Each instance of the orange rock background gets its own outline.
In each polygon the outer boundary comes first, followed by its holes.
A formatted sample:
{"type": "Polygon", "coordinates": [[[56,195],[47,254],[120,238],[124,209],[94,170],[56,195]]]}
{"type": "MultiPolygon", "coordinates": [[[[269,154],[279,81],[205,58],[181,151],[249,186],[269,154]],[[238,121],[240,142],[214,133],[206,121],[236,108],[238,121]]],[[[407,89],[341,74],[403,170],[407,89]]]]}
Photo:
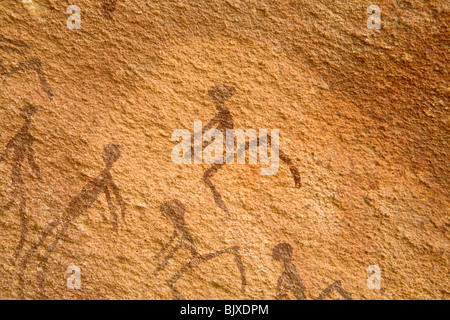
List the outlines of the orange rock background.
{"type": "MultiPolygon", "coordinates": [[[[104,168],[101,154],[106,143],[118,143],[123,153],[111,171],[128,207],[125,221],[119,220],[119,232],[114,232],[104,194],[74,223],[49,260],[45,297],[39,295],[36,283],[37,262],[33,260],[26,274],[24,297],[28,299],[172,299],[166,280],[189,259],[188,251],[181,251],[157,277],[152,274],[157,262],[153,258],[174,230],[158,209],[166,200],[179,199],[187,206],[186,220],[202,254],[239,244],[246,269],[248,285],[245,294],[240,291],[240,276],[231,256],[223,256],[187,273],[178,283],[179,290],[189,299],[273,299],[282,264],[272,259],[272,249],[278,242],[289,242],[294,248],[294,262],[306,288],[307,298],[313,298],[336,279],[356,299],[450,299],[449,262],[450,234],[449,197],[449,106],[448,43],[449,5],[444,1],[329,1],[277,1],[269,0],[171,1],[119,0],[111,19],[103,14],[101,1],[32,0],[29,4],[16,0],[2,0],[0,14],[1,36],[28,44],[25,56],[0,49],[2,62],[10,69],[26,58],[38,57],[54,96],[50,100],[33,71],[3,76],[0,88],[0,153],[23,124],[19,109],[27,102],[38,108],[31,127],[36,159],[44,178],[36,180],[26,163],[22,168],[27,200],[28,232],[25,250],[38,240],[47,224],[62,213],[71,199],[104,168]],[[237,92],[227,103],[238,129],[280,129],[280,144],[299,169],[303,186],[296,190],[288,168],[281,163],[277,176],[260,176],[260,165],[227,165],[212,178],[232,212],[230,218],[215,205],[211,192],[200,178],[209,165],[173,165],[171,133],[177,128],[193,130],[194,120],[210,121],[216,111],[207,91],[211,86],[224,83],[234,86],[237,92]],[[368,30],[366,8],[373,3],[381,7],[382,30],[368,30]],[[82,269],[82,289],[66,289],[67,267],[74,264],[82,269]],[[366,287],[367,266],[380,265],[382,290],[371,290],[366,287]],[[81,8],[81,30],[71,30],[66,27],[67,7],[74,4],[81,8]]],[[[0,299],[19,299],[19,266],[11,260],[21,232],[17,205],[0,216],[0,299]]],[[[11,158],[0,163],[0,206],[10,198],[11,158]]]]}

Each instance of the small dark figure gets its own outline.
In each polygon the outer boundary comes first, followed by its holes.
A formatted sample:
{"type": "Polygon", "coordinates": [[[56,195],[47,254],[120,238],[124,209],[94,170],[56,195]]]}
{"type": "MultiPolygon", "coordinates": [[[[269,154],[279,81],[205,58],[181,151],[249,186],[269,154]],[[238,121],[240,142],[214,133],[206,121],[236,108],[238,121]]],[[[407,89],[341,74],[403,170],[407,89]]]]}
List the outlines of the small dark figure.
{"type": "MultiPolygon", "coordinates": [[[[290,292],[299,300],[306,300],[305,289],[300,277],[297,272],[295,265],[292,262],[293,247],[287,243],[278,243],[273,249],[272,254],[273,260],[280,261],[283,263],[283,271],[278,280],[276,290],[276,299],[280,300],[288,296],[288,292],[290,292]]],[[[315,300],[323,300],[336,291],[346,300],[352,300],[351,296],[342,288],[340,279],[326,288],[322,292],[315,300]]]]}
{"type": "Polygon", "coordinates": [[[114,182],[110,171],[113,165],[119,158],[121,153],[118,145],[114,144],[108,144],[105,148],[102,155],[105,163],[105,169],[94,179],[89,182],[82,190],[82,191],[71,200],[62,216],[55,219],[49,223],[39,241],[35,243],[31,249],[26,254],[22,261],[22,273],[20,278],[21,282],[21,289],[23,286],[23,277],[29,260],[39,247],[41,247],[50,233],[59,226],[61,227],[57,232],[52,243],[46,249],[42,259],[39,264],[41,270],[39,276],[41,290],[43,293],[43,283],[46,264],[51,254],[54,250],[60,239],[64,236],[71,225],[80,215],[85,213],[93,204],[102,192],[104,191],[110,212],[113,217],[113,224],[114,230],[118,231],[118,217],[116,212],[116,208],[113,204],[109,190],[111,189],[122,211],[122,218],[125,219],[126,207],[123,199],[118,188],[114,182]]]}
{"type": "Polygon", "coordinates": [[[175,254],[179,249],[184,248],[190,251],[192,258],[167,281],[168,286],[172,289],[173,296],[177,299],[184,299],[184,297],[177,289],[175,284],[182,275],[189,270],[198,266],[203,263],[220,256],[224,254],[230,254],[234,256],[234,259],[240,272],[242,285],[241,290],[245,293],[246,280],[244,266],[239,251],[239,247],[235,246],[205,254],[198,253],[194,240],[189,230],[186,225],[184,220],[185,206],[178,200],[172,200],[161,204],[160,209],[164,217],[168,218],[173,224],[175,229],[169,240],[155,256],[154,259],[159,259],[166,250],[171,246],[173,241],[177,239],[177,242],[158,265],[153,273],[156,275],[165,268],[170,259],[172,259],[175,254]]]}
{"type": "Polygon", "coordinates": [[[296,299],[301,300],[306,300],[305,292],[305,288],[297,271],[295,266],[292,262],[292,256],[293,250],[292,246],[286,243],[281,243],[276,245],[273,249],[272,256],[274,260],[283,262],[283,271],[281,275],[278,280],[276,290],[276,298],[280,301],[283,297],[287,296],[287,292],[292,292],[296,299]]]}
{"type": "Polygon", "coordinates": [[[30,132],[31,121],[37,109],[31,105],[25,105],[21,111],[21,114],[25,121],[24,124],[20,130],[7,144],[4,152],[0,158],[1,163],[9,154],[12,149],[13,151],[13,160],[11,173],[12,189],[13,191],[10,200],[4,205],[0,206],[0,215],[11,208],[14,203],[18,201],[21,224],[21,233],[19,242],[14,254],[14,259],[16,259],[22,250],[28,231],[26,209],[26,196],[25,185],[22,176],[22,168],[24,161],[28,161],[31,168],[36,177],[40,179],[42,178],[39,166],[36,163],[34,157],[34,147],[33,149],[34,138],[30,132]]]}
{"type": "MultiPolygon", "coordinates": [[[[235,87],[228,86],[223,84],[223,85],[210,88],[208,92],[215,105],[218,112],[215,116],[203,129],[203,133],[208,130],[214,128],[214,127],[222,132],[223,136],[226,137],[226,129],[234,129],[234,123],[232,115],[229,110],[225,105],[225,101],[232,97],[236,91],[235,87]]],[[[216,174],[218,170],[222,168],[225,163],[221,164],[214,164],[204,173],[203,178],[204,183],[209,187],[213,195],[216,205],[226,212],[228,213],[229,211],[219,192],[210,179],[216,174]]]]}
{"type": "MultiPolygon", "coordinates": [[[[232,115],[228,108],[225,106],[225,102],[235,94],[236,90],[234,87],[223,84],[221,85],[215,86],[209,89],[208,93],[215,105],[218,112],[210,122],[203,128],[202,133],[210,129],[215,128],[221,131],[224,137],[226,137],[226,129],[234,129],[234,123],[232,115]]],[[[212,182],[211,178],[221,169],[228,160],[233,160],[227,158],[223,164],[215,164],[205,171],[203,177],[203,181],[210,189],[213,195],[216,205],[229,214],[229,211],[219,192],[212,182]]],[[[301,187],[301,179],[298,170],[287,155],[279,149],[279,157],[289,168],[293,177],[296,189],[301,187]]],[[[251,143],[250,141],[245,143],[245,149],[248,150],[251,143]]],[[[271,138],[269,134],[267,137],[267,143],[271,145],[271,138]]],[[[246,150],[237,150],[238,155],[246,150]]],[[[236,138],[234,144],[236,146],[236,138]]]]}

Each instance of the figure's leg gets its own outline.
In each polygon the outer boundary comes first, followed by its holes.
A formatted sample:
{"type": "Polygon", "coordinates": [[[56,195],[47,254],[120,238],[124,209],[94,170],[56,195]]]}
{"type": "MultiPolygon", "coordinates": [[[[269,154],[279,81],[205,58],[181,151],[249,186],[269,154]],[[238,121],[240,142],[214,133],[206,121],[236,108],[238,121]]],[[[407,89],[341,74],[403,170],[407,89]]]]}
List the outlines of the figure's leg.
{"type": "Polygon", "coordinates": [[[14,256],[14,261],[18,257],[20,253],[23,248],[24,244],[28,231],[27,221],[26,212],[26,200],[22,193],[21,195],[21,199],[19,207],[20,218],[21,222],[21,233],[19,242],[16,248],[14,256]]]}
{"type": "Polygon", "coordinates": [[[199,264],[208,261],[224,254],[232,254],[234,257],[235,262],[240,272],[241,278],[241,284],[242,282],[241,291],[245,293],[246,280],[244,264],[243,265],[242,259],[239,253],[239,246],[234,246],[229,248],[228,248],[214,252],[199,256],[200,260],[199,264]]]}
{"type": "Polygon", "coordinates": [[[10,200],[4,205],[0,206],[0,215],[4,214],[4,212],[9,211],[14,203],[18,196],[20,196],[19,191],[17,187],[13,187],[13,191],[10,197],[10,200]]]}
{"type": "MultiPolygon", "coordinates": [[[[292,161],[278,146],[279,156],[280,159],[288,166],[292,176],[294,180],[295,188],[300,188],[302,184],[301,185],[301,180],[300,175],[297,168],[293,163],[292,161]]],[[[237,154],[240,154],[241,152],[245,152],[250,149],[250,143],[248,140],[245,144],[243,151],[242,148],[238,149],[237,150],[237,154]]],[[[271,139],[270,135],[267,135],[267,144],[271,146],[271,139]]],[[[256,139],[256,144],[259,148],[260,147],[260,143],[259,139],[256,139]]],[[[255,140],[252,140],[253,143],[255,143],[255,140]]],[[[236,145],[236,140],[235,143],[236,145]]]]}
{"type": "Polygon", "coordinates": [[[194,257],[174,274],[166,283],[172,289],[172,293],[175,299],[180,300],[185,300],[185,298],[177,289],[175,285],[176,281],[187,271],[192,268],[196,267],[199,263],[199,259],[198,257],[194,257]]]}
{"type": "Polygon", "coordinates": [[[280,150],[279,151],[279,156],[282,161],[287,165],[288,165],[289,169],[294,180],[295,186],[295,188],[301,188],[302,185],[301,182],[300,174],[299,174],[298,170],[292,162],[290,158],[280,150]]]}
{"type": "Polygon", "coordinates": [[[315,299],[318,300],[323,300],[330,295],[335,291],[337,291],[344,299],[348,300],[352,300],[351,296],[342,288],[340,279],[336,281],[331,284],[331,285],[324,289],[320,295],[315,299]]]}
{"type": "Polygon", "coordinates": [[[168,263],[170,259],[172,259],[175,253],[179,250],[181,246],[181,242],[180,242],[172,248],[172,250],[168,253],[164,259],[157,267],[154,271],[153,273],[154,275],[158,275],[159,272],[165,268],[168,263]]]}
{"type": "Polygon", "coordinates": [[[20,294],[23,298],[23,293],[24,277],[26,269],[30,259],[41,245],[43,244],[48,236],[60,223],[60,218],[56,218],[48,225],[38,242],[36,242],[33,246],[24,256],[21,263],[21,270],[19,276],[20,290],[20,294]]]}
{"type": "Polygon", "coordinates": [[[177,300],[186,300],[186,299],[177,288],[174,283],[169,284],[168,282],[169,287],[172,289],[172,293],[173,297],[177,300]]]}
{"type": "Polygon", "coordinates": [[[293,275],[289,273],[284,275],[284,280],[285,288],[288,289],[284,292],[290,291],[294,296],[297,300],[306,300],[305,287],[304,287],[298,274],[293,275]]]}
{"type": "MultiPolygon", "coordinates": [[[[299,172],[297,168],[293,163],[292,161],[278,146],[279,150],[279,158],[288,166],[294,181],[295,187],[295,188],[299,188],[302,186],[301,182],[301,178],[299,172]]],[[[267,134],[267,144],[271,146],[271,136],[267,134]]],[[[245,147],[248,148],[248,142],[245,147]]]]}
{"type": "Polygon", "coordinates": [[[111,196],[109,191],[108,186],[105,185],[103,188],[108,205],[111,215],[112,213],[113,219],[113,227],[115,231],[118,231],[118,217],[117,215],[115,206],[113,202],[112,201],[111,196]]]}
{"type": "Polygon", "coordinates": [[[293,289],[292,292],[294,296],[295,296],[297,300],[306,300],[306,296],[304,291],[304,287],[300,286],[301,285],[295,284],[293,289]]]}
{"type": "Polygon", "coordinates": [[[233,256],[240,272],[242,284],[241,289],[242,292],[245,292],[246,280],[245,271],[243,263],[239,253],[239,246],[234,246],[229,248],[206,254],[194,257],[187,263],[178,271],[167,281],[167,285],[172,288],[172,292],[174,297],[178,299],[177,296],[182,296],[178,291],[175,286],[176,281],[186,272],[192,268],[194,268],[203,263],[222,255],[226,253],[235,255],[233,256]]]}
{"type": "Polygon", "coordinates": [[[205,172],[203,176],[203,180],[205,183],[210,189],[213,195],[216,205],[226,212],[229,213],[229,211],[226,205],[223,200],[221,195],[213,184],[211,180],[212,176],[216,174],[219,169],[224,165],[222,164],[215,164],[206,171],[205,172]]]}
{"type": "MultiPolygon", "coordinates": [[[[220,194],[212,182],[211,179],[224,164],[215,164],[207,170],[203,176],[203,180],[207,186],[211,189],[216,205],[218,206],[226,212],[229,213],[229,211],[220,194]]],[[[298,170],[291,160],[283,151],[279,149],[279,156],[282,161],[288,166],[291,173],[293,177],[296,189],[301,187],[301,179],[298,170]]],[[[241,149],[237,149],[236,152],[238,154],[247,150],[249,150],[250,142],[246,142],[243,151],[241,147],[241,149]]],[[[233,153],[232,157],[226,158],[225,164],[226,163],[235,158],[233,153]]],[[[267,143],[271,145],[271,138],[269,134],[267,137],[267,143]]],[[[234,143],[236,146],[236,137],[234,143]]],[[[254,140],[251,141],[254,142],[254,140]]]]}
{"type": "Polygon", "coordinates": [[[44,285],[44,279],[47,263],[51,255],[58,243],[60,239],[64,236],[67,231],[67,230],[70,225],[70,221],[65,221],[61,229],[57,234],[53,243],[49,246],[45,252],[43,257],[39,264],[40,269],[37,276],[41,294],[45,294],[44,285]]]}
{"type": "Polygon", "coordinates": [[[245,288],[247,284],[247,282],[245,274],[245,268],[240,254],[239,251],[240,248],[237,246],[233,247],[232,248],[232,254],[234,255],[234,259],[237,266],[240,272],[241,278],[241,292],[243,293],[245,292],[245,288]]]}

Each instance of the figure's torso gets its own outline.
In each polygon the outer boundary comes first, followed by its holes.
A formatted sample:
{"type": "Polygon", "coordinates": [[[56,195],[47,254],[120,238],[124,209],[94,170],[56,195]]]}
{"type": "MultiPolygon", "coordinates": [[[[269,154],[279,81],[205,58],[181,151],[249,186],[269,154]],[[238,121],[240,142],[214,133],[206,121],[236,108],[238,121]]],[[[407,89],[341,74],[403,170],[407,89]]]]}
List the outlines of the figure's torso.
{"type": "Polygon", "coordinates": [[[219,122],[218,127],[218,129],[222,131],[224,134],[226,129],[232,129],[234,128],[234,124],[233,117],[229,110],[228,109],[224,109],[218,113],[216,117],[219,122]]]}
{"type": "Polygon", "coordinates": [[[109,171],[104,170],[102,173],[85,185],[81,191],[72,199],[67,207],[66,212],[66,216],[68,219],[75,218],[87,211],[91,207],[105,187],[109,186],[109,182],[110,176],[109,171]]]}

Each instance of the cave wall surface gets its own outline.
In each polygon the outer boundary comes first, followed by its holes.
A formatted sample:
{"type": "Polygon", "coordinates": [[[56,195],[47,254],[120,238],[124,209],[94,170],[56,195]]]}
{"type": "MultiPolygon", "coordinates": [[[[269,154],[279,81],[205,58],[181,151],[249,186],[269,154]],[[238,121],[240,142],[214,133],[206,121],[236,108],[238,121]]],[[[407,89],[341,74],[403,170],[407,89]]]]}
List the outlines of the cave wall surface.
{"type": "MultiPolygon", "coordinates": [[[[360,1],[304,0],[195,0],[128,0],[0,0],[0,299],[174,299],[177,293],[189,299],[275,299],[287,252],[273,252],[279,243],[292,250],[291,264],[297,269],[306,299],[314,299],[327,287],[335,282],[354,299],[450,299],[449,262],[450,234],[449,195],[450,182],[449,149],[449,7],[447,1],[394,0],[360,1]],[[223,100],[236,129],[279,129],[279,146],[288,163],[281,161],[276,175],[261,175],[262,164],[174,164],[170,154],[178,142],[170,139],[175,129],[194,131],[194,120],[207,124],[217,113],[216,104],[223,100]],[[181,248],[155,273],[168,251],[157,256],[176,228],[180,229],[181,248]],[[367,28],[368,6],[375,4],[381,8],[381,30],[367,28]],[[68,6],[77,5],[81,11],[81,28],[68,28],[68,6]],[[367,284],[369,266],[379,266],[382,287],[370,289],[367,284]],[[81,288],[67,288],[70,275],[70,265],[81,271],[81,288]],[[187,270],[173,283],[173,276],[191,260],[200,265],[187,270]],[[297,170],[302,183],[296,185],[291,170],[297,170]],[[244,270],[246,285],[243,291],[240,270],[244,270]]],[[[336,289],[327,299],[345,299],[336,289]]],[[[286,290],[284,298],[296,299],[295,292],[286,290]]]]}

